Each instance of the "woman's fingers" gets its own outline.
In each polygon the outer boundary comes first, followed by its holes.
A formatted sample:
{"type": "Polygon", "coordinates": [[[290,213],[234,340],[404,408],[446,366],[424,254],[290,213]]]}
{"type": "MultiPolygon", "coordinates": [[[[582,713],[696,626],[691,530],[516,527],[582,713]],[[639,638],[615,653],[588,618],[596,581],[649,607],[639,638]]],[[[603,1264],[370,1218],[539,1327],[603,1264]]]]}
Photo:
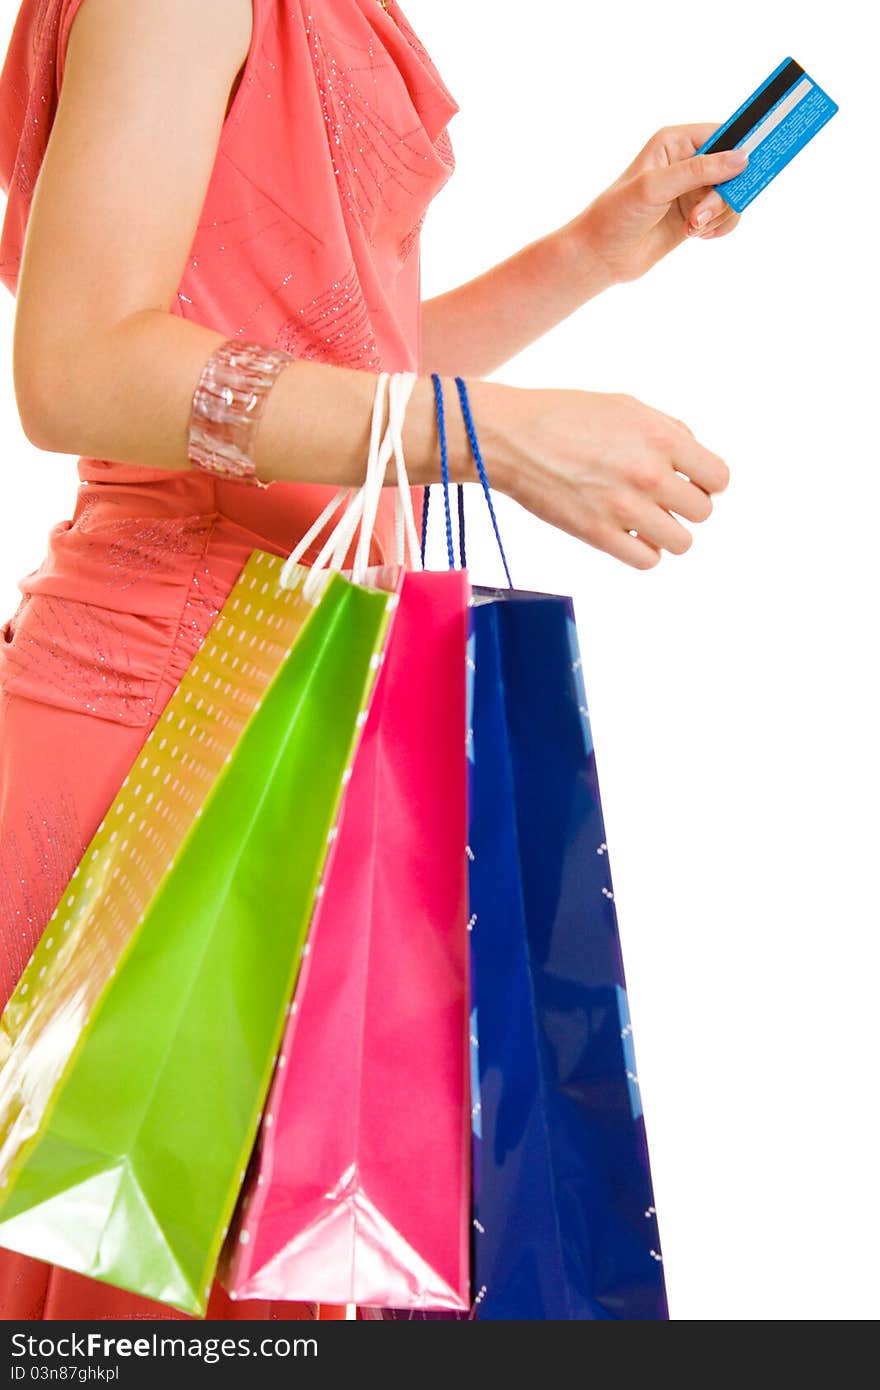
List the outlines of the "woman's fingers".
{"type": "Polygon", "coordinates": [[[718,211],[714,212],[698,226],[694,225],[692,218],[688,219],[687,231],[689,236],[703,236],[716,230],[722,224],[729,224],[730,231],[740,221],[740,215],[731,209],[725,202],[718,211]]]}
{"type": "Polygon", "coordinates": [[[690,192],[724,182],[744,170],[747,164],[748,156],[740,149],[696,155],[665,167],[650,170],[641,176],[646,200],[653,206],[667,205],[690,192]]]}
{"type": "Polygon", "coordinates": [[[690,548],[693,538],[691,533],[674,517],[654,500],[634,489],[625,493],[620,500],[620,513],[625,530],[629,533],[636,532],[639,539],[653,547],[666,550],[677,555],[683,554],[690,548]]]}
{"type": "Polygon", "coordinates": [[[619,529],[607,524],[592,527],[589,537],[589,544],[599,549],[639,570],[653,569],[661,558],[661,550],[640,537],[632,535],[625,529],[619,529]]]}
{"type": "Polygon", "coordinates": [[[697,201],[689,211],[687,219],[689,233],[708,229],[711,224],[732,211],[720,194],[714,192],[709,195],[697,201]]]}
{"type": "Polygon", "coordinates": [[[711,498],[707,492],[675,471],[671,471],[668,479],[661,487],[657,500],[667,511],[674,512],[690,521],[697,522],[705,521],[712,514],[713,506],[711,498]]]}
{"type": "Polygon", "coordinates": [[[730,472],[723,459],[700,444],[686,428],[678,426],[671,444],[671,460],[673,468],[708,494],[722,492],[730,481],[730,472]]]}
{"type": "Polygon", "coordinates": [[[730,480],[730,470],[722,458],[701,444],[684,421],[651,407],[642,407],[649,413],[642,427],[643,464],[635,454],[629,469],[629,480],[643,491],[669,505],[665,498],[671,495],[683,501],[687,495],[680,490],[675,479],[679,476],[705,493],[723,492],[730,480]],[[656,428],[659,421],[665,422],[661,429],[656,428]]]}
{"type": "Polygon", "coordinates": [[[671,471],[668,480],[662,487],[659,502],[633,489],[622,495],[618,503],[619,528],[604,523],[590,537],[591,543],[635,567],[642,569],[653,568],[661,557],[662,549],[677,555],[684,554],[692,545],[693,535],[670,513],[675,512],[693,522],[705,521],[712,512],[712,500],[705,491],[671,471]]]}
{"type": "Polygon", "coordinates": [[[611,504],[606,496],[599,507],[594,502],[580,505],[581,499],[575,497],[572,504],[559,511],[556,507],[536,506],[528,494],[521,495],[519,499],[528,509],[543,517],[561,530],[637,569],[644,570],[653,568],[661,559],[661,548],[645,534],[640,534],[636,525],[637,518],[643,518],[646,513],[639,505],[633,488],[633,495],[625,504],[619,492],[615,504],[611,504]]]}
{"type": "Polygon", "coordinates": [[[716,223],[711,225],[704,231],[700,232],[697,239],[705,240],[712,239],[729,234],[735,229],[739,220],[738,214],[733,216],[720,218],[716,223]]]}

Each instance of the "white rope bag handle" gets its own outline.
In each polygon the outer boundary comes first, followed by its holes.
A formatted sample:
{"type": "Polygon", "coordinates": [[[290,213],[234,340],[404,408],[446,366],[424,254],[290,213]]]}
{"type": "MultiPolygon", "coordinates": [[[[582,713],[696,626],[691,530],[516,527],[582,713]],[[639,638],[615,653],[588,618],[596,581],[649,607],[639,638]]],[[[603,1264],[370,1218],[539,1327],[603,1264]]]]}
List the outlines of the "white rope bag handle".
{"type": "Polygon", "coordinates": [[[402,444],[402,429],[405,410],[417,377],[416,373],[378,374],[374,398],[365,483],[353,496],[351,487],[342,487],[294,548],[282,568],[278,581],[282,587],[296,587],[298,580],[296,569],[302,556],[346,497],[348,504],[303,581],[303,597],[316,602],[330,572],[339,571],[360,524],[360,532],[352,574],[353,582],[362,582],[367,568],[369,549],[389,458],[394,452],[397,469],[396,529],[398,565],[405,565],[408,543],[412,568],[422,569],[420,551],[402,444]],[[387,384],[389,399],[389,426],[380,446],[379,437],[384,411],[384,396],[387,384]]]}
{"type": "Polygon", "coordinates": [[[397,566],[405,567],[407,547],[409,551],[410,568],[420,570],[422,566],[419,540],[416,529],[411,493],[403,450],[402,434],[405,412],[417,378],[416,372],[392,373],[389,390],[389,424],[374,470],[369,469],[363,492],[364,496],[363,517],[352,572],[352,582],[363,583],[368,563],[369,547],[373,532],[388,459],[393,450],[396,466],[395,533],[397,566]]]}
{"type": "MultiPolygon", "coordinates": [[[[346,485],[340,489],[304,534],[288,556],[279,576],[279,587],[296,588],[298,581],[296,571],[302,556],[323,529],[342,501],[351,496],[352,488],[346,485]]],[[[370,441],[368,455],[368,472],[379,446],[379,434],[384,413],[384,393],[390,374],[383,372],[377,376],[372,412],[370,441]]],[[[323,549],[319,560],[325,556],[323,549]]]]}

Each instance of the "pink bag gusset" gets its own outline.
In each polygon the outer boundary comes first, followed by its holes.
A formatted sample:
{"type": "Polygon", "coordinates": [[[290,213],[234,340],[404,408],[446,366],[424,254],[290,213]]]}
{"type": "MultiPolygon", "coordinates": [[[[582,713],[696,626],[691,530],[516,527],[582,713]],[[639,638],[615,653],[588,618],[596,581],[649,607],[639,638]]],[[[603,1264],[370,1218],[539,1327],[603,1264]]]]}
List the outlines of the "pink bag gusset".
{"type": "Polygon", "coordinates": [[[234,1297],[348,1302],[426,1309],[469,1308],[470,1146],[467,936],[466,661],[468,582],[464,571],[405,573],[393,627],[358,749],[311,925],[308,944],[251,1168],[221,1262],[221,1280],[234,1297]]]}

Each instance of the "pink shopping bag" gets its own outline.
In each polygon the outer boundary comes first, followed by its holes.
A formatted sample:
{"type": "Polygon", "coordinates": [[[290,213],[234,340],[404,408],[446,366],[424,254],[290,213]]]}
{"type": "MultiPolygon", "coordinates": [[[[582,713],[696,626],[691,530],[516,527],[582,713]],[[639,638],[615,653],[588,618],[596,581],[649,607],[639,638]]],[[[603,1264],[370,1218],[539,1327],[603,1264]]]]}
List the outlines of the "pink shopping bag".
{"type": "Polygon", "coordinates": [[[350,1302],[412,1308],[461,1309],[469,1307],[470,1113],[468,1062],[466,712],[467,575],[455,571],[405,573],[394,623],[317,899],[304,960],[249,1176],[224,1250],[220,1278],[233,1297],[350,1302]]]}

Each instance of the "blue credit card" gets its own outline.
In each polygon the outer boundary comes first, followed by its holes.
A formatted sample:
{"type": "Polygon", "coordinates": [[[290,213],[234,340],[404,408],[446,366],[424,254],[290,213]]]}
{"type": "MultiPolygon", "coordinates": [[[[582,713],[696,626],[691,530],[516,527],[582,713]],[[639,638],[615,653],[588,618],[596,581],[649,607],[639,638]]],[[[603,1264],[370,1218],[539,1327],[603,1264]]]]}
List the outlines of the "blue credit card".
{"type": "Polygon", "coordinates": [[[741,212],[776,176],[813,137],[839,108],[797,62],[788,57],[696,153],[706,153],[741,148],[749,152],[749,163],[742,173],[716,186],[717,190],[735,212],[741,212]]]}

